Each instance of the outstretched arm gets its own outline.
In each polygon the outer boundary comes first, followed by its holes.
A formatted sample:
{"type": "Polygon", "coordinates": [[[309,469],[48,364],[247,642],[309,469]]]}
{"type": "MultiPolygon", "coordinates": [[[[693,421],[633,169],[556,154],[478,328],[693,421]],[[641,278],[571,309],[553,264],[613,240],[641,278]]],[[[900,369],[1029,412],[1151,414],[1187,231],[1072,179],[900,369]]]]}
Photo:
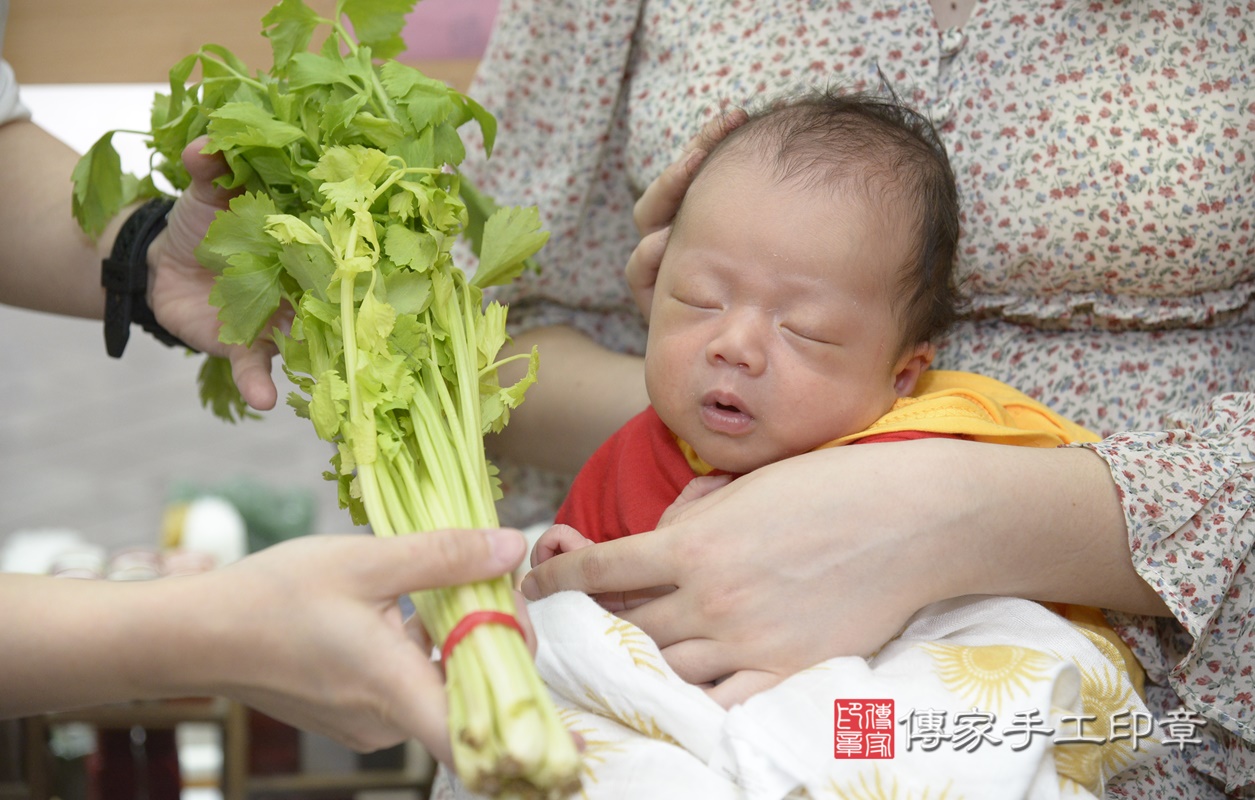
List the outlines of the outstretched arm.
{"type": "Polygon", "coordinates": [[[115,220],[96,244],[80,230],[71,213],[71,174],[79,155],[32,121],[20,120],[0,125],[0,196],[6,199],[0,211],[0,240],[6,244],[0,256],[0,302],[32,309],[88,318],[101,318],[104,307],[104,291],[100,284],[101,259],[107,255],[122,219],[115,220]]]}
{"type": "MultiPolygon", "coordinates": [[[[125,209],[94,242],[80,230],[71,213],[71,175],[79,155],[33,122],[21,120],[0,125],[0,196],[7,200],[0,208],[0,240],[6,244],[0,258],[0,303],[66,315],[98,319],[103,316],[105,296],[101,283],[101,260],[111,252],[116,234],[132,209],[125,209]]],[[[226,169],[221,159],[200,154],[204,142],[196,141],[184,151],[184,162],[195,180],[170,211],[168,226],[149,247],[149,304],[160,323],[185,342],[203,352],[230,358],[236,382],[248,404],[262,410],[273,407],[278,395],[269,370],[275,347],[269,340],[260,340],[251,348],[222,345],[218,340],[217,310],[207,302],[214,276],[197,262],[194,252],[217,212],[226,207],[230,195],[212,184],[226,169]]]]}
{"type": "Polygon", "coordinates": [[[131,584],[0,574],[0,602],[6,645],[0,652],[0,717],[129,700],[224,694],[303,729],[326,734],[365,752],[417,737],[441,760],[449,761],[445,692],[439,667],[430,662],[430,650],[406,628],[396,601],[405,592],[496,577],[513,569],[524,557],[524,539],[516,531],[441,531],[386,539],[362,535],[308,537],[277,545],[225,568],[200,575],[131,584]]]}

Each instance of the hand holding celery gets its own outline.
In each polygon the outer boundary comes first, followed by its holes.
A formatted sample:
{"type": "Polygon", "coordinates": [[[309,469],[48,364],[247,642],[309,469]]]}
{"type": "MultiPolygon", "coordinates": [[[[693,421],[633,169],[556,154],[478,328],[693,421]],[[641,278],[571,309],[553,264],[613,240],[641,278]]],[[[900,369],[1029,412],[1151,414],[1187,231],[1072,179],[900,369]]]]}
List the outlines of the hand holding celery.
{"type": "MultiPolygon", "coordinates": [[[[273,330],[286,373],[299,389],[288,402],[337,448],[328,477],[339,482],[341,503],[382,537],[432,529],[496,527],[494,474],[484,455],[483,435],[502,428],[536,376],[537,353],[531,352],[527,376],[514,386],[499,386],[497,356],[506,339],[504,307],[482,303],[482,288],[512,280],[546,240],[535,209],[500,209],[487,216],[474,192],[469,210],[454,166],[465,156],[456,127],[474,119],[491,150],[495,122],[474,101],[396,61],[373,62],[400,52],[399,26],[414,0],[338,0],[334,17],[325,20],[298,0],[282,0],[263,20],[276,57],[271,72],[253,74],[225,49],[210,45],[173,67],[168,96],[159,95],[153,107],[151,139],[159,170],[180,190],[188,184],[178,155],[188,142],[207,133],[207,152],[222,152],[230,169],[225,185],[243,190],[211,226],[197,256],[218,275],[210,301],[220,307],[222,342],[250,344],[282,303],[295,312],[289,335],[273,330]],[[479,233],[479,268],[471,279],[451,261],[451,244],[469,228],[479,233]],[[331,29],[319,51],[307,50],[319,27],[331,29]],[[356,41],[342,22],[346,15],[357,33],[356,41]],[[199,82],[187,84],[198,65],[199,82]]],[[[578,786],[579,759],[517,632],[498,624],[473,628],[446,663],[455,766],[468,786],[478,791],[559,797],[578,786]]],[[[158,193],[151,179],[121,176],[109,133],[92,148],[76,169],[76,217],[93,234],[130,201],[158,193]]],[[[415,595],[416,607],[437,644],[468,614],[480,610],[515,613],[511,586],[503,579],[415,595]]],[[[209,359],[201,373],[202,399],[224,417],[242,416],[244,407],[220,360],[209,359]]]]}

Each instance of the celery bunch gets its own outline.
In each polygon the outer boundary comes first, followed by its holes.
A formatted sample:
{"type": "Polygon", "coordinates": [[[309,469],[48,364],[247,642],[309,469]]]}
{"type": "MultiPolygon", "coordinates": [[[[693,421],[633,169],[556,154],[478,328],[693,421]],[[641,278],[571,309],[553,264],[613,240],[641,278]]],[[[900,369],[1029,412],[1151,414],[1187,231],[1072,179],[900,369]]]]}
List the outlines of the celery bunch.
{"type": "MultiPolygon", "coordinates": [[[[336,450],[327,478],[338,481],[341,503],[382,537],[441,528],[495,527],[495,473],[485,457],[483,435],[502,428],[536,376],[538,356],[531,352],[526,377],[511,387],[498,384],[498,354],[507,339],[503,306],[483,303],[482,288],[514,279],[546,239],[535,209],[505,208],[487,214],[453,169],[465,155],[456,128],[475,119],[490,150],[496,123],[475,101],[390,58],[401,50],[400,27],[414,0],[337,0],[334,16],[325,19],[299,0],[283,0],[262,19],[275,54],[271,71],[253,73],[224,48],[208,45],[170,70],[170,95],[157,95],[148,134],[159,170],[179,190],[190,182],[178,156],[189,141],[207,133],[207,152],[222,152],[231,170],[223,185],[244,190],[212,224],[197,256],[218,274],[210,301],[219,307],[223,342],[251,344],[283,303],[295,312],[289,334],[273,331],[286,373],[300,390],[287,400],[336,450]],[[474,231],[480,263],[472,279],[453,264],[451,246],[467,230],[474,231]],[[308,49],[319,28],[330,31],[320,49],[308,49]]],[[[561,797],[578,786],[579,757],[517,632],[497,624],[475,627],[445,663],[455,764],[464,782],[476,792],[561,797]]],[[[85,155],[75,173],[75,215],[94,234],[129,201],[158,194],[151,177],[122,176],[110,132],[85,155]]],[[[511,585],[505,579],[415,594],[414,602],[437,645],[466,614],[481,610],[515,613],[511,585]]],[[[201,372],[201,398],[227,419],[247,413],[222,360],[209,358],[201,372]]]]}

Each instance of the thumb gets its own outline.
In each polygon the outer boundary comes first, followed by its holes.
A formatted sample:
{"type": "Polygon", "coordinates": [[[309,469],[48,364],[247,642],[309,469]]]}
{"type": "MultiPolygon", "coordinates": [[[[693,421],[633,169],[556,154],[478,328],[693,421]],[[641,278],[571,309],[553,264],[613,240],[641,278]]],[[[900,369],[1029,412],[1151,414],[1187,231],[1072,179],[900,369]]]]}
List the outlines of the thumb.
{"type": "Polygon", "coordinates": [[[197,199],[211,205],[224,207],[229,199],[238,192],[224,189],[216,185],[216,179],[229,173],[229,168],[225,159],[221,153],[209,153],[203,152],[209,141],[207,136],[201,136],[189,143],[182,152],[181,157],[184,165],[193,181],[188,191],[196,195],[197,199]]]}
{"type": "Polygon", "coordinates": [[[228,350],[233,379],[242,396],[249,406],[260,411],[273,409],[277,401],[277,388],[271,376],[271,362],[278,349],[269,339],[258,339],[251,347],[233,346],[228,350]]]}
{"type": "Polygon", "coordinates": [[[374,541],[376,545],[362,565],[382,595],[393,597],[414,591],[462,584],[494,578],[510,572],[522,561],[526,548],[522,532],[510,529],[452,529],[402,535],[374,541]]]}
{"type": "Polygon", "coordinates": [[[654,292],[661,264],[672,228],[666,227],[642,238],[631,254],[625,269],[626,279],[638,308],[647,321],[650,315],[654,292]]]}

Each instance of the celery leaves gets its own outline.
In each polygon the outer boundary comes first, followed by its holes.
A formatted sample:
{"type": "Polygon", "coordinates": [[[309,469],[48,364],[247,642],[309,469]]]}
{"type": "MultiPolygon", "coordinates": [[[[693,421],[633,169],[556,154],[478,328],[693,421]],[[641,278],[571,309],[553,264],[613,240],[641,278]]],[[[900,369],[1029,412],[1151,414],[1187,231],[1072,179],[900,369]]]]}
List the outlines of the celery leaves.
{"type": "MultiPolygon", "coordinates": [[[[482,289],[514,279],[547,240],[535,209],[501,208],[464,185],[456,169],[465,153],[457,127],[475,121],[491,149],[496,122],[479,104],[411,67],[388,59],[401,50],[400,30],[414,0],[337,0],[334,14],[326,19],[299,0],[282,0],[261,20],[275,55],[270,71],[252,71],[226,49],[209,44],[170,70],[170,93],[154,100],[150,138],[157,169],[181,191],[190,182],[179,155],[188,142],[207,134],[206,152],[223,154],[230,171],[219,183],[241,191],[212,224],[196,255],[217,275],[210,301],[220,308],[222,342],[249,344],[263,334],[276,340],[285,372],[298,389],[287,403],[336,449],[326,476],[338,483],[341,503],[382,537],[445,528],[495,527],[496,470],[485,459],[483,435],[502,428],[537,376],[538,355],[529,354],[527,375],[515,385],[500,386],[498,354],[506,342],[506,308],[483,299],[482,289]],[[452,245],[462,235],[471,236],[481,264],[473,279],[453,262],[452,245]],[[281,306],[294,313],[289,332],[265,329],[281,306]]],[[[456,767],[472,790],[559,798],[578,786],[579,758],[516,631],[487,625],[469,636],[445,664],[456,767]]],[[[109,133],[84,158],[75,174],[75,215],[94,234],[129,200],[155,191],[151,181],[121,175],[109,133]]],[[[512,587],[504,578],[469,586],[415,593],[414,602],[434,640],[440,643],[459,620],[478,609],[514,613],[512,587]]],[[[223,360],[208,359],[201,375],[202,402],[227,419],[248,415],[223,360]]]]}

